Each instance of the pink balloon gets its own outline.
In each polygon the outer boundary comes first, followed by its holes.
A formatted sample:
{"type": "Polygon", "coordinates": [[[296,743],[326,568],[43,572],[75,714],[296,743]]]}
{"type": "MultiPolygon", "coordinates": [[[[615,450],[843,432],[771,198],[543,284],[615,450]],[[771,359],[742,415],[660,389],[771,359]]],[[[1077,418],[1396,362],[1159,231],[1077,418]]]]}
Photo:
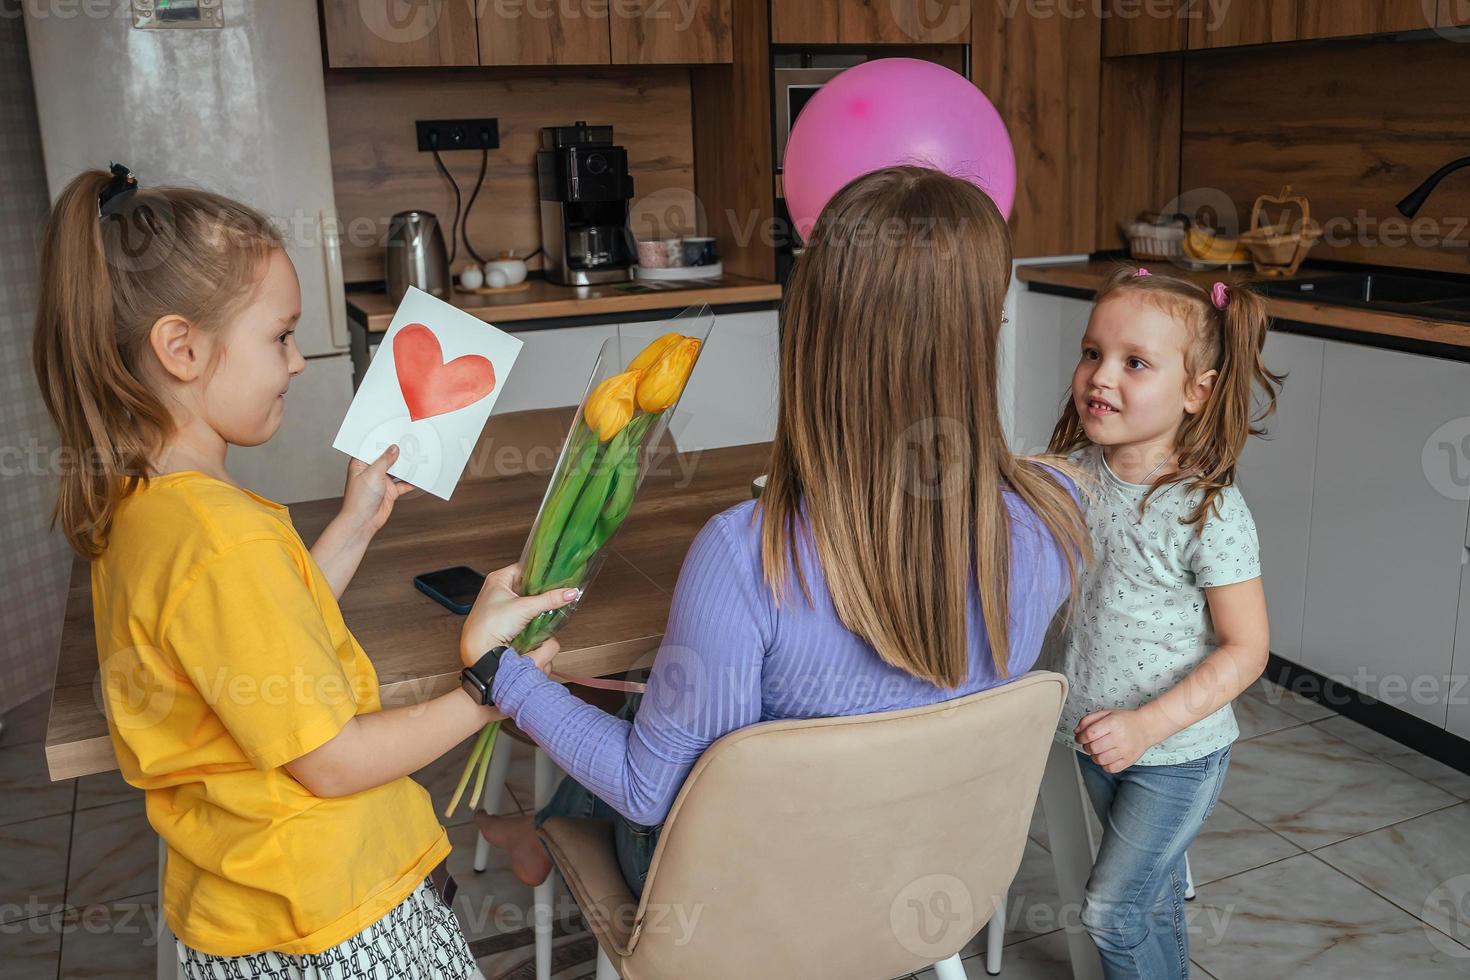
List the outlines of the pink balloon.
{"type": "Polygon", "coordinates": [[[801,111],[789,137],[783,163],[785,200],[798,233],[806,240],[820,212],[840,188],[859,176],[894,165],[915,165],[937,169],[980,186],[1008,219],[1013,204],[1016,180],[1014,151],[1005,124],[991,102],[972,82],[944,67],[924,60],[893,58],[866,62],[849,69],[823,86],[801,111]]]}

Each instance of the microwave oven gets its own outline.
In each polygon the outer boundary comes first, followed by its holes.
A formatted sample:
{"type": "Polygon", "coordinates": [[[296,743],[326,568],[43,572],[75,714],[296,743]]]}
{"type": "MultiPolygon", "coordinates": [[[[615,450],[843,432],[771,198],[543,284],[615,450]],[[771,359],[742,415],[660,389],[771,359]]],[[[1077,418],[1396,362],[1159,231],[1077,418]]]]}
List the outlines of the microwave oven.
{"type": "Polygon", "coordinates": [[[776,170],[780,173],[790,131],[800,111],[823,85],[847,69],[838,67],[824,68],[779,68],[774,69],[775,133],[776,170]]]}

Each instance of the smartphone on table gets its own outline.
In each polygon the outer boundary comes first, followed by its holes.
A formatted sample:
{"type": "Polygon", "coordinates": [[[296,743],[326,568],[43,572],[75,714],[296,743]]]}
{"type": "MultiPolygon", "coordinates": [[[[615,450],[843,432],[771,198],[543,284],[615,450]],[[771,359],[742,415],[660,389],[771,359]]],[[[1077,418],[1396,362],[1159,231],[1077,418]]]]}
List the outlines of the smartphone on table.
{"type": "Polygon", "coordinates": [[[414,585],[427,596],[459,615],[468,615],[485,581],[485,576],[466,566],[461,565],[418,575],[414,577],[414,585]]]}

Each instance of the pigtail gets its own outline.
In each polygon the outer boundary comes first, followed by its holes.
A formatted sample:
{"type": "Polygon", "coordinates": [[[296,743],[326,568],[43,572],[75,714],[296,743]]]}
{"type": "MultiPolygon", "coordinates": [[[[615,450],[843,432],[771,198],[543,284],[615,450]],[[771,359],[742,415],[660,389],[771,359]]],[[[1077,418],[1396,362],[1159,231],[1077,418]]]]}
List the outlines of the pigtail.
{"type": "Polygon", "coordinates": [[[1269,325],[1264,298],[1247,287],[1217,284],[1211,294],[1212,318],[1219,333],[1217,366],[1212,391],[1202,410],[1181,427],[1179,445],[1181,471],[1198,473],[1190,487],[1205,491],[1200,503],[1186,520],[1198,527],[1216,510],[1222,490],[1234,483],[1237,463],[1249,437],[1266,433],[1261,424],[1275,412],[1277,396],[1285,376],[1272,373],[1263,362],[1263,351],[1269,325]]]}

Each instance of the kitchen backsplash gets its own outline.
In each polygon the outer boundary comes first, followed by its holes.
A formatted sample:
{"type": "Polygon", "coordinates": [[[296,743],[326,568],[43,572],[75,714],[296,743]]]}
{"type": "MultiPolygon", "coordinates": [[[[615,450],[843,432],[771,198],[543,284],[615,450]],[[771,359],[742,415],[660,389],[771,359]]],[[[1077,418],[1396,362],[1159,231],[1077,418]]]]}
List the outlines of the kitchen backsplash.
{"type": "MultiPolygon", "coordinates": [[[[415,119],[498,117],[501,147],[491,151],[485,182],[470,217],[469,235],[482,256],[513,248],[523,256],[540,245],[540,222],[534,163],[541,127],[579,121],[614,126],[615,140],[626,148],[636,189],[630,222],[640,237],[694,233],[693,160],[689,75],[686,68],[591,69],[584,72],[531,73],[525,70],[327,71],[326,90],[336,205],[342,222],[342,262],[347,283],[383,278],[383,242],[391,214],[413,208],[434,211],[443,221],[447,238],[454,205],[452,192],[429,155],[416,150],[415,119]]],[[[467,203],[481,162],[478,151],[444,153],[445,163],[458,179],[467,203]]],[[[461,244],[456,271],[468,258],[461,244]]]]}
{"type": "Polygon", "coordinates": [[[1327,235],[1310,257],[1470,273],[1470,170],[1448,176],[1411,223],[1397,212],[1395,204],[1444,163],[1470,154],[1470,118],[1465,99],[1470,90],[1470,46],[1438,38],[1412,41],[1373,41],[1281,46],[1188,56],[1184,66],[1181,188],[1186,192],[1214,187],[1232,198],[1243,226],[1256,196],[1288,185],[1311,200],[1312,216],[1324,224],[1327,235]]]}

